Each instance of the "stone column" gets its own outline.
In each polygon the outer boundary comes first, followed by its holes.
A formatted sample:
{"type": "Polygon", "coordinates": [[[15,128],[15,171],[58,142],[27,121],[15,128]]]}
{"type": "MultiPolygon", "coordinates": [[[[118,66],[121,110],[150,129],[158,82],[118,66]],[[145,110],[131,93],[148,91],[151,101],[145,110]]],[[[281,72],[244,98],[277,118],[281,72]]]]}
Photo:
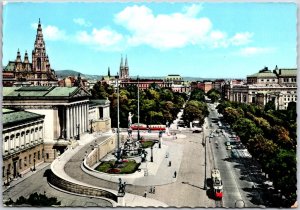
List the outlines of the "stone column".
{"type": "Polygon", "coordinates": [[[86,121],[86,130],[88,130],[88,127],[89,123],[88,125],[89,117],[89,108],[88,101],[85,105],[86,115],[86,119],[85,117],[86,121]]]}
{"type": "Polygon", "coordinates": [[[69,108],[70,107],[66,106],[66,139],[70,139],[70,119],[69,112],[69,108]]]}
{"type": "Polygon", "coordinates": [[[80,129],[81,130],[79,130],[81,134],[82,132],[83,125],[82,118],[83,120],[82,114],[82,110],[81,109],[82,105],[81,102],[78,106],[79,119],[80,129]]]}
{"type": "Polygon", "coordinates": [[[74,139],[74,128],[75,114],[75,109],[73,104],[71,110],[72,110],[71,115],[71,122],[72,120],[71,129],[72,136],[74,139]]]}

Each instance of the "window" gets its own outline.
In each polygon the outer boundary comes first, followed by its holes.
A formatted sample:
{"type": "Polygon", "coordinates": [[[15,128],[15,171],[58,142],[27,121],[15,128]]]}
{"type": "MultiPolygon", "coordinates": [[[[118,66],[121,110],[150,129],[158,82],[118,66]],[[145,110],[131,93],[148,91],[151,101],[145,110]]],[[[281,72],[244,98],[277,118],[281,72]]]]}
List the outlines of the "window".
{"type": "Polygon", "coordinates": [[[29,156],[29,164],[31,164],[31,153],[29,156]]]}
{"type": "Polygon", "coordinates": [[[24,167],[28,166],[27,165],[27,157],[24,157],[24,167]]]}
{"type": "Polygon", "coordinates": [[[38,160],[40,160],[40,151],[38,151],[38,160]]]}
{"type": "Polygon", "coordinates": [[[46,159],[49,159],[49,153],[46,153],[46,159]]]}
{"type": "Polygon", "coordinates": [[[5,169],[5,165],[4,167],[3,165],[2,170],[3,168],[2,173],[2,177],[5,177],[5,172],[4,174],[5,169]]]}
{"type": "Polygon", "coordinates": [[[36,152],[34,152],[34,160],[36,157],[36,152]]]}

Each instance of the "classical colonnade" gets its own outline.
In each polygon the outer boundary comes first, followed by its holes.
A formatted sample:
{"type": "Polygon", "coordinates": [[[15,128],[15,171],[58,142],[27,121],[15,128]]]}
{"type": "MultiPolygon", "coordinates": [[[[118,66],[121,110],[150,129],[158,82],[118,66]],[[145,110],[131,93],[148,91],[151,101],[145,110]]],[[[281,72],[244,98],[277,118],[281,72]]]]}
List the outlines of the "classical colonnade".
{"type": "Polygon", "coordinates": [[[78,134],[78,128],[79,130],[79,134],[81,134],[87,131],[88,129],[88,112],[89,108],[88,101],[83,101],[85,102],[74,103],[69,105],[65,107],[65,113],[64,126],[63,130],[65,130],[66,139],[75,138],[78,134]]]}

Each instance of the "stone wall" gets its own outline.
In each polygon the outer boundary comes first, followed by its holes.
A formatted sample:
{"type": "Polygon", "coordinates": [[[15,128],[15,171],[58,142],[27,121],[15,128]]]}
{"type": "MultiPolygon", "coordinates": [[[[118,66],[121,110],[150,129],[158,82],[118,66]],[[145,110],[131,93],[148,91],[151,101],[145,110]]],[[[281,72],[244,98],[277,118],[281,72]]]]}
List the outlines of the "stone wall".
{"type": "Polygon", "coordinates": [[[94,149],[89,153],[86,159],[86,162],[89,167],[91,167],[94,165],[105,156],[116,148],[116,136],[112,136],[97,145],[94,145],[94,149]]]}
{"type": "Polygon", "coordinates": [[[86,186],[82,185],[72,182],[65,180],[55,175],[51,170],[49,174],[48,173],[47,181],[51,184],[58,188],[72,193],[84,195],[99,197],[103,197],[111,200],[117,203],[118,201],[118,196],[115,194],[111,192],[104,190],[100,188],[86,186]]]}
{"type": "Polygon", "coordinates": [[[93,130],[96,132],[106,132],[110,130],[111,128],[111,119],[109,118],[105,119],[100,119],[93,121],[93,130]]]}

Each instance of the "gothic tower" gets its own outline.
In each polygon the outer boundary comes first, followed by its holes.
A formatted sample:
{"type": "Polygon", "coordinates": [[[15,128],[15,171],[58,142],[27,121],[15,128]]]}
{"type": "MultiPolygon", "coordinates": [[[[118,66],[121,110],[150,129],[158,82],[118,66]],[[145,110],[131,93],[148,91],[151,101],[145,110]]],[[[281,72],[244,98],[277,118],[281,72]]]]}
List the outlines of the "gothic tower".
{"type": "Polygon", "coordinates": [[[39,20],[36,38],[34,45],[34,49],[32,52],[32,67],[33,71],[45,73],[49,71],[50,70],[49,67],[50,67],[48,57],[46,54],[45,43],[43,37],[42,29],[40,21],[40,18],[39,20]]]}
{"type": "Polygon", "coordinates": [[[124,66],[123,61],[123,57],[121,56],[120,71],[119,70],[120,77],[121,79],[125,79],[129,78],[129,70],[127,57],[126,55],[125,64],[124,66]]]}
{"type": "Polygon", "coordinates": [[[119,71],[120,79],[124,78],[123,77],[124,66],[123,63],[123,58],[121,54],[120,70],[119,71]]]}
{"type": "Polygon", "coordinates": [[[129,68],[128,64],[127,55],[126,56],[124,70],[124,78],[129,78],[129,68]]]}

